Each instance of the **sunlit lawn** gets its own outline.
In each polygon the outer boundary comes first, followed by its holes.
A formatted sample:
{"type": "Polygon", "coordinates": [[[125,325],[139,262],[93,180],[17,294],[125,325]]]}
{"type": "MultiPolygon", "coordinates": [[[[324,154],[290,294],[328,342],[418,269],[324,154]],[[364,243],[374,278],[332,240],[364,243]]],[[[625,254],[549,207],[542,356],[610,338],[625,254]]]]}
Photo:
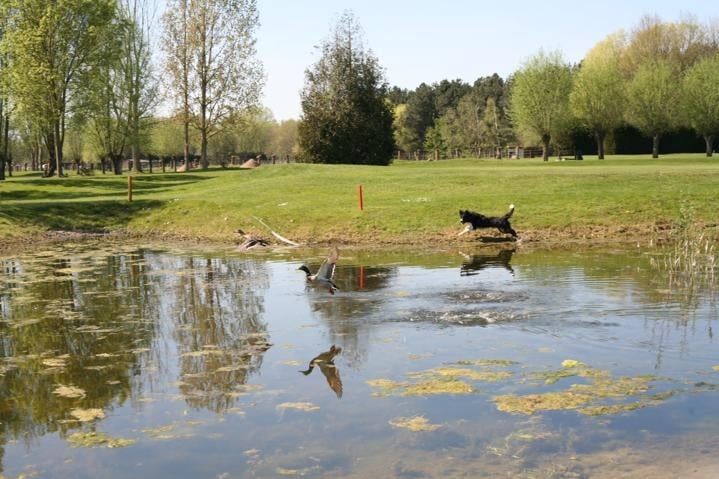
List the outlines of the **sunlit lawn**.
{"type": "Polygon", "coordinates": [[[344,240],[409,241],[443,237],[460,230],[457,211],[462,208],[489,214],[503,214],[511,202],[517,207],[513,221],[516,230],[559,230],[583,226],[617,227],[673,221],[682,201],[693,204],[698,221],[715,222],[716,195],[719,190],[719,158],[686,155],[666,155],[654,161],[647,156],[612,156],[602,161],[586,156],[584,161],[498,160],[459,159],[434,162],[396,162],[389,167],[304,165],[268,165],[252,170],[195,170],[185,173],[138,174],[134,179],[134,202],[127,202],[127,177],[107,175],[45,179],[33,174],[19,174],[0,185],[0,236],[16,235],[36,229],[111,230],[126,229],[137,233],[164,234],[222,239],[231,237],[236,228],[265,231],[255,218],[260,218],[286,236],[307,240],[344,240]],[[364,211],[359,211],[357,185],[364,187],[364,211]]]}

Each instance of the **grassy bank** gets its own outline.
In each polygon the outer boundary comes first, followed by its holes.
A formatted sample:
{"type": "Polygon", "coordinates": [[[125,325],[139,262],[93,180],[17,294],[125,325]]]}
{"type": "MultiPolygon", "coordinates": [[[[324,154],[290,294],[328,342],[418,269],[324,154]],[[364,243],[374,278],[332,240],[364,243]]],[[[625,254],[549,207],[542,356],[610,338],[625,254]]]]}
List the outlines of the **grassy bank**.
{"type": "Polygon", "coordinates": [[[254,217],[261,218],[281,234],[302,242],[383,243],[424,243],[456,241],[459,208],[470,209],[492,215],[505,213],[510,202],[518,206],[511,223],[525,240],[568,239],[632,240],[661,234],[677,216],[682,200],[694,206],[695,219],[711,229],[716,220],[716,199],[719,188],[719,158],[709,159],[699,155],[668,155],[656,160],[643,156],[611,157],[603,162],[590,157],[583,161],[503,160],[451,160],[436,162],[398,162],[388,167],[307,165],[303,164],[263,166],[254,170],[217,170],[145,174],[134,177],[134,202],[127,203],[127,177],[103,176],[46,179],[23,173],[0,183],[0,238],[7,238],[54,230],[123,231],[140,235],[163,235],[224,240],[232,238],[237,227],[265,235],[269,234],[254,217]],[[364,212],[358,209],[357,184],[364,186],[364,212]]]}

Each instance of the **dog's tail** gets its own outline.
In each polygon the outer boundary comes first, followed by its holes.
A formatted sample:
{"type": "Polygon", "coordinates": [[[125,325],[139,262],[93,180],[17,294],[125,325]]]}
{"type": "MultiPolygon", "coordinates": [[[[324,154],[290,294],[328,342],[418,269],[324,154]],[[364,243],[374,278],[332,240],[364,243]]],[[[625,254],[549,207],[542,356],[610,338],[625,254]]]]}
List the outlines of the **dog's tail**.
{"type": "Polygon", "coordinates": [[[509,210],[503,217],[503,219],[509,219],[513,214],[515,209],[515,205],[514,204],[510,204],[509,206],[509,210]]]}

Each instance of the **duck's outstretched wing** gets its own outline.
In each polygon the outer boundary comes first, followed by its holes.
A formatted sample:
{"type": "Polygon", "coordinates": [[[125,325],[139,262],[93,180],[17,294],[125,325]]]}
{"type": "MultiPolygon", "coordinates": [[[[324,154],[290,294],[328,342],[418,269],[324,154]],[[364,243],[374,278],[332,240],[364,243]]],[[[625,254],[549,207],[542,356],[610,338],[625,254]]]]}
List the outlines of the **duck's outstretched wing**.
{"type": "Polygon", "coordinates": [[[333,277],[336,265],[337,260],[339,256],[338,248],[334,247],[330,252],[328,256],[324,261],[320,267],[317,274],[318,279],[326,281],[330,281],[333,277]]]}
{"type": "Polygon", "coordinates": [[[320,363],[319,367],[321,371],[325,377],[330,388],[336,395],[338,399],[342,398],[343,392],[343,385],[340,376],[338,368],[334,364],[330,363],[320,363]]]}

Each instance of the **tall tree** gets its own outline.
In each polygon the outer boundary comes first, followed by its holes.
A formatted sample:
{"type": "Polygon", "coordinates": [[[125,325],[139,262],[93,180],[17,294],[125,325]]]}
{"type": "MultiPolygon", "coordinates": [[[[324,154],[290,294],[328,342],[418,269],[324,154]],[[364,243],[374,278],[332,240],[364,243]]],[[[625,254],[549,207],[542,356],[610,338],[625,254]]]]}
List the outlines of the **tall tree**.
{"type": "Polygon", "coordinates": [[[150,34],[153,21],[153,16],[147,0],[120,0],[120,15],[124,22],[122,50],[119,66],[125,78],[127,94],[127,104],[128,140],[134,171],[140,171],[139,152],[143,125],[147,124],[146,120],[158,102],[157,82],[154,77],[152,68],[150,34]]]}
{"type": "Polygon", "coordinates": [[[180,115],[182,122],[184,163],[186,170],[190,168],[190,136],[189,132],[190,120],[190,85],[189,81],[190,59],[189,31],[190,29],[188,9],[189,7],[188,0],[168,0],[166,10],[162,17],[163,31],[163,39],[162,46],[165,56],[164,68],[167,75],[166,87],[173,94],[175,103],[179,105],[180,115]]]}
{"type": "Polygon", "coordinates": [[[563,60],[558,52],[547,54],[541,51],[526,62],[515,75],[511,92],[511,117],[516,127],[539,137],[543,147],[543,161],[548,161],[550,142],[553,135],[559,134],[562,128],[566,126],[566,119],[569,115],[569,97],[572,86],[572,73],[570,68],[563,60]]]}
{"type": "Polygon", "coordinates": [[[623,120],[626,99],[625,88],[625,81],[620,70],[620,58],[625,42],[623,35],[614,33],[598,44],[587,54],[576,76],[570,97],[570,105],[575,116],[583,126],[593,133],[597,142],[598,158],[604,159],[604,145],[606,136],[621,124],[623,120]]]}
{"type": "Polygon", "coordinates": [[[682,83],[682,102],[683,112],[687,122],[691,127],[704,137],[706,146],[706,153],[707,157],[712,157],[715,136],[719,133],[719,53],[714,56],[704,59],[693,66],[687,71],[682,83]]]}
{"type": "Polygon", "coordinates": [[[660,137],[676,127],[679,119],[680,81],[676,68],[667,60],[648,61],[641,65],[628,86],[627,105],[627,121],[644,133],[652,138],[652,158],[658,158],[660,137]]]}
{"type": "MultiPolygon", "coordinates": [[[[5,180],[5,172],[8,154],[9,127],[10,107],[6,88],[2,88],[2,83],[0,83],[0,181],[5,180]]],[[[6,69],[8,62],[7,54],[0,52],[0,78],[4,78],[6,69]]],[[[4,18],[0,20],[0,38],[4,37],[6,19],[4,18]]]]}
{"type": "Polygon", "coordinates": [[[204,169],[210,164],[207,153],[208,140],[229,124],[228,120],[234,115],[257,104],[263,81],[262,67],[256,57],[255,32],[259,24],[256,0],[193,0],[188,3],[184,0],[179,15],[170,13],[165,16],[166,39],[165,50],[167,54],[168,70],[178,81],[181,96],[187,98],[187,106],[191,123],[200,133],[201,163],[204,169]]]}
{"type": "Polygon", "coordinates": [[[386,165],[390,162],[395,147],[392,128],[393,117],[387,98],[387,86],[377,59],[364,46],[359,24],[354,15],[346,11],[340,18],[329,38],[321,46],[322,55],[318,62],[306,71],[305,85],[301,95],[303,114],[298,130],[298,138],[305,160],[317,163],[348,163],[386,165]]]}
{"type": "Polygon", "coordinates": [[[12,60],[8,66],[7,77],[10,93],[23,114],[41,126],[50,158],[49,173],[62,176],[63,148],[67,115],[74,102],[79,87],[103,60],[98,45],[103,41],[103,30],[115,16],[115,0],[57,0],[50,2],[43,0],[2,0],[2,14],[9,18],[6,31],[0,47],[12,60]]]}
{"type": "Polygon", "coordinates": [[[104,62],[85,89],[83,95],[86,108],[84,114],[88,120],[87,131],[97,155],[105,163],[110,162],[116,174],[122,174],[122,163],[128,146],[135,171],[140,171],[139,153],[140,145],[149,114],[157,103],[157,83],[153,76],[150,47],[150,34],[151,14],[146,0],[119,0],[117,17],[113,23],[105,29],[105,40],[102,45],[104,62]]]}
{"type": "Polygon", "coordinates": [[[699,60],[715,52],[717,47],[711,36],[711,30],[703,26],[692,17],[685,17],[677,22],[664,22],[657,15],[649,15],[643,17],[629,35],[628,42],[622,54],[621,63],[623,71],[631,77],[644,63],[651,62],[666,61],[672,64],[681,74],[699,60]]]}

